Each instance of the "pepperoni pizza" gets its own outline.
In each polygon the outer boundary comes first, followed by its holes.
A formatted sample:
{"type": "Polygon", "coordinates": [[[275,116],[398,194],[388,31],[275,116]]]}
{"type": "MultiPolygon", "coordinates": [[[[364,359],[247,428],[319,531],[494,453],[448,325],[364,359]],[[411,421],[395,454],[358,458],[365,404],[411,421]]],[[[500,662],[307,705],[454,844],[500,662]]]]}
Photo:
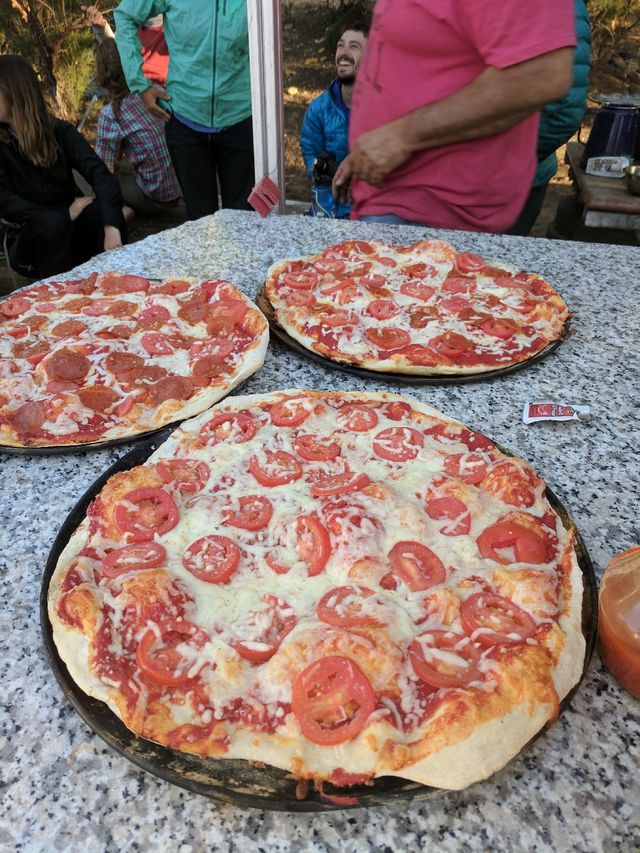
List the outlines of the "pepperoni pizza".
{"type": "Polygon", "coordinates": [[[270,268],[265,290],[279,326],[308,349],[327,358],[370,370],[421,375],[468,375],[505,368],[528,360],[561,337],[569,312],[563,300],[550,284],[535,275],[492,265],[471,252],[459,253],[445,241],[431,240],[400,247],[379,242],[350,241],[331,246],[318,255],[279,262],[270,268]]]}
{"type": "Polygon", "coordinates": [[[176,279],[152,282],[141,276],[109,272],[77,280],[38,284],[18,291],[0,303],[0,446],[22,447],[52,447],[93,444],[150,431],[204,410],[263,365],[268,339],[268,328],[263,316],[248,299],[229,282],[176,279]]]}
{"type": "Polygon", "coordinates": [[[104,701],[135,733],[172,748],[201,755],[261,761],[289,771],[297,780],[350,785],[389,775],[456,790],[496,772],[558,713],[559,703],[581,676],[585,649],[581,626],[582,579],[572,537],[546,499],[544,483],[527,463],[502,453],[490,440],[429,407],[395,394],[288,391],[228,399],[177,429],[143,465],[113,475],[95,499],[59,559],[49,589],[49,614],[57,647],[72,677],[85,692],[104,701]]]}

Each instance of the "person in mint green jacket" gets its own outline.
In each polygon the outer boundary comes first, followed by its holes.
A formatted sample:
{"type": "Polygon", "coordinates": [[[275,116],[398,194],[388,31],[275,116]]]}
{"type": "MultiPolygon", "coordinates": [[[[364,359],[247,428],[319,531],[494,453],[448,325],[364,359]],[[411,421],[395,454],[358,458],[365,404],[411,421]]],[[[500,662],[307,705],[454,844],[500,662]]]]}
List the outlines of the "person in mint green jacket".
{"type": "Polygon", "coordinates": [[[526,236],[533,226],[542,208],[548,185],[558,168],[556,150],[568,141],[580,127],[585,112],[589,83],[591,33],[589,16],[584,0],[575,0],[577,43],[573,57],[572,87],[563,100],[546,105],[542,111],[537,146],[538,165],[527,201],[514,226],[507,231],[508,234],[526,236]]]}
{"type": "Polygon", "coordinates": [[[189,219],[195,219],[218,210],[218,180],[224,208],[249,209],[247,200],[254,183],[254,171],[247,13],[246,0],[123,0],[115,10],[116,40],[129,89],[140,95],[151,113],[165,121],[168,148],[183,194],[189,219]],[[166,92],[150,86],[142,71],[142,56],[137,27],[149,17],[163,13],[165,35],[169,51],[169,66],[166,92]]]}

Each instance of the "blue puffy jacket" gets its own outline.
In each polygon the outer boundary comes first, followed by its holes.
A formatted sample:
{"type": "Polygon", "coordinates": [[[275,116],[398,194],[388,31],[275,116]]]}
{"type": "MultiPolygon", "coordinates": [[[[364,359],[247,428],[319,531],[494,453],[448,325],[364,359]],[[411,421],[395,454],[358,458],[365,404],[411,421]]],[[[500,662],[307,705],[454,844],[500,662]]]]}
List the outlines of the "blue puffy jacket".
{"type": "Polygon", "coordinates": [[[576,13],[577,43],[574,55],[572,87],[563,100],[547,104],[541,114],[541,118],[537,149],[538,165],[532,187],[538,187],[547,183],[557,171],[558,164],[555,152],[562,145],[567,142],[580,127],[585,110],[589,82],[591,34],[589,17],[584,0],[575,0],[576,13]]]}
{"type": "MultiPolygon", "coordinates": [[[[342,99],[340,83],[336,78],[323,93],[311,102],[304,115],[300,135],[300,144],[308,178],[311,178],[311,171],[315,158],[322,152],[333,152],[340,163],[348,154],[348,128],[350,111],[342,99]]],[[[348,217],[350,205],[338,204],[337,215],[340,218],[348,217]]]]}

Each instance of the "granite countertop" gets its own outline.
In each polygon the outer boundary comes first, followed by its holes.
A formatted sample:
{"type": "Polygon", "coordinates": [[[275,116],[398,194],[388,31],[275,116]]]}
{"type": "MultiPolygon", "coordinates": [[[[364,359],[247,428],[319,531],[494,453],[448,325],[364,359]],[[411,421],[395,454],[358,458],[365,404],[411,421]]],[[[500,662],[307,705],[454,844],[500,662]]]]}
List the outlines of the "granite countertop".
{"type": "MultiPolygon", "coordinates": [[[[595,653],[586,676],[570,706],[551,729],[495,776],[465,790],[423,802],[321,814],[292,814],[239,808],[210,801],[149,775],[107,747],[70,707],[48,666],[40,632],[38,598],[47,555],[63,519],[93,480],[133,445],[57,456],[0,455],[1,684],[0,751],[4,788],[0,809],[0,848],[24,850],[220,850],[420,850],[432,844],[439,850],[630,850],[640,843],[640,703],[615,684],[595,653]]],[[[640,540],[637,520],[640,513],[639,334],[640,253],[634,248],[340,222],[225,211],[97,258],[72,273],[114,269],[156,277],[183,275],[228,277],[253,297],[274,260],[311,253],[351,236],[409,243],[426,236],[444,237],[458,247],[536,271],[556,285],[574,313],[574,332],[551,356],[525,370],[498,380],[461,385],[402,386],[328,370],[272,342],[263,370],[249,380],[242,392],[265,392],[284,387],[404,391],[479,430],[532,463],[573,515],[600,578],[609,558],[640,540]],[[593,417],[582,423],[523,425],[521,418],[524,402],[547,399],[590,405],[593,417]]]]}

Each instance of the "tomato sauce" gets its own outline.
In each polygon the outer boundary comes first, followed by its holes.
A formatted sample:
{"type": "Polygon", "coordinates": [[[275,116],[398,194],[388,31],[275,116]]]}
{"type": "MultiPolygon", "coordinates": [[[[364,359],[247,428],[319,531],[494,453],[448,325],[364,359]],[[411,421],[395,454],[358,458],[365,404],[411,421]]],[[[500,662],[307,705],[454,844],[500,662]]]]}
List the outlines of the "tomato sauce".
{"type": "Polygon", "coordinates": [[[602,659],[616,680],[633,696],[640,699],[640,546],[635,546],[627,551],[614,557],[610,562],[604,574],[600,588],[599,607],[599,646],[602,659]]]}

